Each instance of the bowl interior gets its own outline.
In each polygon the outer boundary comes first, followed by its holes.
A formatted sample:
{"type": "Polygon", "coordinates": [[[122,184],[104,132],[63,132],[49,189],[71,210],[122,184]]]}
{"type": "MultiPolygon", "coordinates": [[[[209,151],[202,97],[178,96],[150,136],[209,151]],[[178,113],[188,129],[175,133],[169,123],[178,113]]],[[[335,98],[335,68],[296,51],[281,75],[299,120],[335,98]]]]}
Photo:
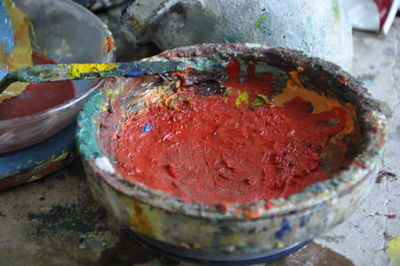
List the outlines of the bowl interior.
{"type": "MultiPolygon", "coordinates": [[[[14,0],[15,4],[28,16],[32,24],[31,36],[33,49],[37,52],[48,56],[58,63],[105,63],[114,61],[114,48],[107,46],[107,41],[112,37],[106,26],[94,15],[89,11],[81,6],[69,0],[58,1],[46,0],[29,1],[21,0],[14,0]]],[[[72,122],[82,106],[87,96],[95,89],[100,81],[94,80],[88,81],[73,81],[76,97],[64,103],[39,113],[7,120],[0,121],[0,146],[0,153],[19,149],[31,145],[51,137],[72,122]]]]}
{"type": "MultiPolygon", "coordinates": [[[[109,50],[105,47],[106,38],[111,36],[105,25],[94,15],[86,9],[76,4],[69,0],[57,1],[45,0],[31,1],[15,0],[16,5],[27,14],[33,26],[32,37],[34,50],[47,55],[57,62],[62,63],[90,63],[109,62],[113,60],[113,49],[109,50]]],[[[97,81],[74,81],[77,97],[95,85],[97,81]]]]}
{"type": "MultiPolygon", "coordinates": [[[[226,94],[226,87],[221,85],[232,79],[239,80],[250,80],[255,83],[263,81],[263,77],[267,76],[272,89],[264,95],[276,106],[282,106],[298,97],[309,106],[310,115],[331,111],[335,108],[344,112],[343,121],[320,121],[333,127],[342,122],[342,130],[331,138],[321,150],[322,163],[320,167],[333,178],[314,185],[300,193],[301,197],[293,196],[283,201],[282,205],[296,203],[305,204],[309,200],[327,191],[330,197],[351,184],[357,182],[365,177],[382,147],[384,135],[378,105],[366,96],[366,90],[350,76],[335,65],[315,58],[309,58],[296,51],[278,48],[270,48],[239,44],[230,45],[204,45],[174,49],[148,60],[189,61],[196,64],[196,69],[186,72],[181,75],[145,76],[134,78],[118,78],[109,80],[104,84],[100,99],[97,103],[99,113],[93,113],[95,120],[94,128],[88,129],[93,133],[100,151],[95,157],[103,155],[111,162],[108,173],[100,172],[104,179],[117,189],[134,196],[140,200],[152,203],[158,202],[150,198],[163,198],[167,201],[179,202],[180,200],[126,178],[115,164],[117,156],[113,146],[120,130],[132,116],[145,111],[149,102],[157,104],[157,99],[168,97],[175,93],[178,84],[193,87],[199,93],[205,95],[226,94]],[[205,65],[211,62],[221,66],[213,71],[203,71],[205,65]],[[236,63],[237,76],[231,77],[226,70],[236,63]],[[143,190],[149,195],[150,199],[143,198],[143,190]],[[123,182],[111,181],[110,176],[116,180],[126,180],[123,182]]],[[[264,200],[251,204],[266,208],[264,200]]],[[[99,170],[106,168],[100,165],[99,170]]],[[[86,115],[82,112],[81,119],[86,115]]],[[[169,204],[163,202],[164,207],[169,204]]]]}

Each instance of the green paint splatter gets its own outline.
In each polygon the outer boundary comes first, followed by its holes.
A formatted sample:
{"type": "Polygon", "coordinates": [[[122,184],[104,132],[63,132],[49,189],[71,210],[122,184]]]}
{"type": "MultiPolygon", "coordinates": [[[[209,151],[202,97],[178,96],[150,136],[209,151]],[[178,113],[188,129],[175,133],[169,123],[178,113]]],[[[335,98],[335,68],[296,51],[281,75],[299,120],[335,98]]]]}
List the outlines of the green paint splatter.
{"type": "Polygon", "coordinates": [[[229,98],[228,96],[230,95],[232,91],[232,87],[226,87],[224,93],[224,95],[227,97],[224,97],[224,102],[227,103],[229,98]]]}
{"type": "Polygon", "coordinates": [[[279,75],[283,76],[288,77],[288,74],[277,67],[269,65],[268,63],[260,62],[256,64],[255,73],[257,75],[262,75],[266,73],[268,74],[275,75],[279,75]]]}
{"type": "Polygon", "coordinates": [[[239,90],[238,92],[238,96],[235,102],[235,103],[236,106],[240,106],[243,102],[246,102],[248,100],[249,96],[248,92],[243,92],[242,94],[239,90]]]}
{"type": "Polygon", "coordinates": [[[81,154],[84,160],[89,160],[91,159],[104,157],[97,143],[95,133],[95,122],[93,119],[100,111],[101,104],[103,100],[103,94],[101,91],[97,91],[92,94],[79,115],[78,120],[79,126],[77,132],[77,136],[78,146],[81,154]]]}
{"type": "Polygon", "coordinates": [[[224,95],[228,95],[229,96],[230,95],[232,91],[232,87],[226,87],[224,93],[224,95]]]}
{"type": "Polygon", "coordinates": [[[384,235],[383,233],[385,241],[391,241],[394,237],[390,235],[385,232],[384,231],[384,235]]]}
{"type": "Polygon", "coordinates": [[[268,99],[265,95],[259,94],[254,100],[251,104],[251,105],[256,106],[261,106],[265,104],[268,104],[268,99]]]}
{"type": "Polygon", "coordinates": [[[260,31],[264,34],[271,37],[272,33],[268,28],[267,19],[268,21],[268,15],[265,13],[263,13],[258,19],[254,25],[255,29],[260,31]]]}
{"type": "Polygon", "coordinates": [[[256,106],[261,106],[265,103],[264,102],[262,99],[258,98],[256,98],[251,104],[251,105],[256,106]]]}
{"type": "Polygon", "coordinates": [[[332,7],[333,12],[334,16],[335,23],[338,24],[340,23],[341,19],[341,13],[339,0],[334,0],[332,3],[333,6],[332,7]]]}
{"type": "Polygon", "coordinates": [[[248,36],[241,32],[226,32],[224,37],[224,41],[228,43],[242,42],[247,39],[248,39],[248,36]]]}
{"type": "Polygon", "coordinates": [[[256,29],[260,30],[264,30],[262,28],[262,26],[266,21],[268,17],[269,16],[265,13],[263,13],[258,19],[255,24],[256,25],[254,25],[256,29]]]}

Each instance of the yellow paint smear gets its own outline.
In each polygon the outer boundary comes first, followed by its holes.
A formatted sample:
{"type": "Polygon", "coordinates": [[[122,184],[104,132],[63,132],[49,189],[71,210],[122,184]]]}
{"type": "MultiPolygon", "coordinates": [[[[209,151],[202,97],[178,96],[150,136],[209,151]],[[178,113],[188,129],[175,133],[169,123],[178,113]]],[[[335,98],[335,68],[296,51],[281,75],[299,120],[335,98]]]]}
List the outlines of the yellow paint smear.
{"type": "Polygon", "coordinates": [[[50,158],[51,161],[54,162],[60,161],[64,159],[68,156],[68,152],[64,151],[62,151],[62,153],[58,155],[52,155],[50,158]]]}
{"type": "Polygon", "coordinates": [[[229,235],[228,235],[221,239],[220,242],[222,245],[227,246],[242,246],[242,247],[246,245],[246,244],[241,234],[234,233],[229,235]]]}
{"type": "Polygon", "coordinates": [[[388,245],[388,252],[390,257],[395,264],[396,266],[400,266],[400,237],[398,237],[391,240],[388,245]]]}
{"type": "Polygon", "coordinates": [[[163,240],[164,238],[162,234],[162,227],[160,211],[149,206],[133,201],[128,197],[124,196],[120,199],[125,203],[128,217],[129,228],[130,227],[135,231],[143,235],[150,236],[159,240],[163,240]]]}
{"type": "Polygon", "coordinates": [[[81,76],[81,74],[86,73],[96,73],[100,71],[112,70],[118,66],[117,64],[113,64],[109,63],[110,64],[72,64],[70,67],[69,73],[70,78],[77,78],[81,76]]]}
{"type": "Polygon", "coordinates": [[[136,31],[140,32],[144,32],[144,31],[146,27],[137,20],[133,18],[131,19],[130,19],[129,23],[136,31]]]}
{"type": "MultiPolygon", "coordinates": [[[[3,0],[7,13],[13,26],[15,43],[14,48],[12,54],[4,54],[4,49],[0,44],[0,68],[6,69],[11,72],[28,66],[32,65],[32,51],[29,34],[29,27],[30,23],[27,16],[20,10],[9,0],[3,0]]],[[[18,95],[24,91],[28,84],[29,83],[14,83],[7,88],[4,92],[0,94],[0,103],[5,100],[14,97],[18,95]]]]}
{"type": "Polygon", "coordinates": [[[291,77],[288,81],[286,87],[282,93],[276,96],[272,100],[273,104],[277,106],[281,106],[290,101],[295,97],[299,97],[303,99],[312,103],[314,109],[312,113],[319,113],[323,112],[328,111],[336,107],[343,108],[346,112],[346,116],[345,127],[342,133],[347,134],[351,133],[354,129],[354,123],[353,119],[356,115],[356,111],[354,107],[350,104],[343,105],[336,99],[334,99],[305,88],[301,82],[299,78],[299,73],[295,71],[289,73],[291,77]]]}

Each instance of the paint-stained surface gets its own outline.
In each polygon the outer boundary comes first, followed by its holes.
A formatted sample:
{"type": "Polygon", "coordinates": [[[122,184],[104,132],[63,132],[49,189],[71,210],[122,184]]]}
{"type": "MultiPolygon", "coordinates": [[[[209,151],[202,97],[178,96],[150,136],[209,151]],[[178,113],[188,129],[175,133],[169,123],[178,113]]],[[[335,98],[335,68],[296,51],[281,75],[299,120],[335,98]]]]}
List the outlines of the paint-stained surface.
{"type": "Polygon", "coordinates": [[[139,243],[130,238],[120,225],[100,206],[95,202],[90,193],[84,177],[81,164],[77,161],[67,169],[59,172],[47,179],[40,180],[27,186],[21,186],[10,190],[2,191],[0,195],[0,232],[2,236],[0,242],[0,265],[8,265],[12,266],[23,265],[133,265],[141,263],[147,263],[153,260],[159,261],[161,265],[177,265],[178,263],[163,257],[157,253],[147,249],[139,243]]]}
{"type": "Polygon", "coordinates": [[[338,64],[347,69],[351,69],[352,53],[352,39],[351,26],[346,16],[342,4],[342,0],[319,0],[319,4],[306,0],[249,0],[245,1],[231,0],[137,0],[131,2],[130,6],[126,9],[123,18],[126,27],[133,32],[132,36],[136,45],[151,40],[162,50],[200,43],[215,43],[238,42],[260,43],[272,47],[283,47],[303,50],[307,55],[320,57],[338,64]]]}
{"type": "MultiPolygon", "coordinates": [[[[69,167],[48,178],[29,185],[18,187],[11,190],[3,191],[0,195],[0,231],[2,237],[0,243],[0,264],[13,266],[24,265],[75,265],[79,266],[94,265],[99,266],[118,265],[147,265],[188,266],[189,264],[171,260],[144,246],[129,236],[117,221],[113,218],[93,199],[87,186],[80,162],[76,162],[69,167]]],[[[265,265],[282,266],[290,265],[301,266],[312,256],[313,265],[333,265],[328,262],[343,262],[342,266],[351,266],[342,256],[312,243],[310,245],[284,260],[265,265]]]]}
{"type": "Polygon", "coordinates": [[[354,264],[347,258],[341,255],[336,253],[329,249],[315,243],[316,242],[311,242],[311,243],[297,252],[290,255],[284,259],[274,262],[265,265],[272,266],[302,266],[306,265],[319,266],[353,266],[354,264]]]}
{"type": "MultiPolygon", "coordinates": [[[[44,180],[0,193],[0,264],[9,265],[95,265],[190,265],[170,260],[147,248],[131,238],[111,216],[105,213],[91,197],[87,187],[82,167],[78,162],[44,180]],[[84,224],[91,223],[86,231],[80,229],[75,232],[73,224],[78,221],[84,224]],[[73,225],[60,231],[60,223],[65,221],[73,225]],[[39,215],[44,219],[28,219],[28,214],[39,215]]],[[[312,243],[305,248],[282,260],[268,265],[281,266],[306,266],[396,265],[390,259],[387,247],[389,241],[400,234],[399,203],[400,172],[398,161],[399,139],[399,117],[398,110],[391,114],[390,109],[399,104],[397,94],[400,90],[397,84],[400,79],[400,67],[398,51],[398,41],[400,37],[400,21],[398,18],[387,37],[355,32],[355,74],[367,84],[375,96],[386,102],[385,112],[391,117],[389,127],[391,137],[384,156],[384,163],[380,177],[374,185],[372,192],[355,214],[337,229],[322,237],[325,247],[312,243]],[[395,219],[383,215],[398,215],[395,219]]],[[[115,23],[115,34],[122,36],[118,29],[119,9],[113,11],[114,17],[106,19],[115,23]]],[[[118,54],[130,60],[139,58],[137,52],[130,56],[121,49],[118,54]]],[[[116,39],[118,48],[126,45],[120,39],[116,39]]],[[[151,55],[141,48],[137,50],[139,54],[151,55]]],[[[303,223],[309,220],[304,216],[303,223]]]]}
{"type": "Polygon", "coordinates": [[[353,74],[357,76],[363,83],[367,85],[372,95],[384,103],[385,114],[388,118],[387,122],[389,137],[383,156],[383,161],[381,165],[381,171],[377,178],[369,196],[365,200],[352,217],[339,226],[324,237],[317,240],[317,242],[351,259],[355,265],[396,265],[389,255],[388,243],[400,235],[400,169],[398,157],[400,146],[399,130],[400,120],[400,40],[400,19],[397,18],[388,35],[384,37],[369,33],[361,32],[355,32],[355,57],[353,74]]]}
{"type": "Polygon", "coordinates": [[[387,249],[388,249],[388,253],[391,259],[395,264],[396,265],[400,265],[400,237],[395,237],[397,238],[394,238],[389,241],[387,249]]]}

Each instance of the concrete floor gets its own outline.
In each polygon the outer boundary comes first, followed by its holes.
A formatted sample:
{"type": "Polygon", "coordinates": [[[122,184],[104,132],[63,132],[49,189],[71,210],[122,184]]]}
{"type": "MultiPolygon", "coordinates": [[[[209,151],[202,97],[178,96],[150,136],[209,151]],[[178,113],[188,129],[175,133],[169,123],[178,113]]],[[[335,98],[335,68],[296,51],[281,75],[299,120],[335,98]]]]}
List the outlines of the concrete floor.
{"type": "Polygon", "coordinates": [[[372,33],[354,32],[354,53],[353,74],[366,85],[373,96],[384,103],[384,110],[387,117],[387,125],[389,136],[383,157],[381,170],[370,194],[353,215],[346,221],[331,232],[320,238],[316,242],[348,257],[355,265],[400,265],[400,181],[398,177],[400,173],[399,153],[400,149],[400,18],[398,17],[387,36],[371,34],[372,33]],[[390,242],[392,247],[397,243],[397,264],[393,260],[396,255],[393,250],[390,257],[387,247],[390,242]]]}
{"type": "MultiPolygon", "coordinates": [[[[0,265],[187,265],[166,258],[136,242],[128,236],[116,220],[111,217],[91,198],[80,163],[78,159],[70,166],[55,174],[37,182],[0,192],[0,265]]],[[[284,259],[267,265],[345,265],[396,265],[389,255],[386,245],[400,236],[400,181],[397,177],[400,173],[397,153],[400,148],[400,19],[398,17],[388,36],[381,36],[370,33],[355,32],[355,55],[353,74],[368,86],[373,96],[386,103],[385,111],[388,117],[389,139],[383,159],[382,168],[371,193],[354,214],[337,228],[313,242],[306,247],[284,259]]]]}
{"type": "MultiPolygon", "coordinates": [[[[2,192],[0,198],[0,265],[127,265],[189,265],[168,259],[142,245],[129,237],[117,221],[108,215],[105,210],[94,201],[89,193],[80,162],[76,161],[69,167],[45,179],[2,192]]],[[[352,265],[350,260],[334,252],[315,243],[311,243],[307,247],[283,260],[270,264],[275,266],[282,265],[304,265],[311,262],[315,265],[352,265]]]]}

